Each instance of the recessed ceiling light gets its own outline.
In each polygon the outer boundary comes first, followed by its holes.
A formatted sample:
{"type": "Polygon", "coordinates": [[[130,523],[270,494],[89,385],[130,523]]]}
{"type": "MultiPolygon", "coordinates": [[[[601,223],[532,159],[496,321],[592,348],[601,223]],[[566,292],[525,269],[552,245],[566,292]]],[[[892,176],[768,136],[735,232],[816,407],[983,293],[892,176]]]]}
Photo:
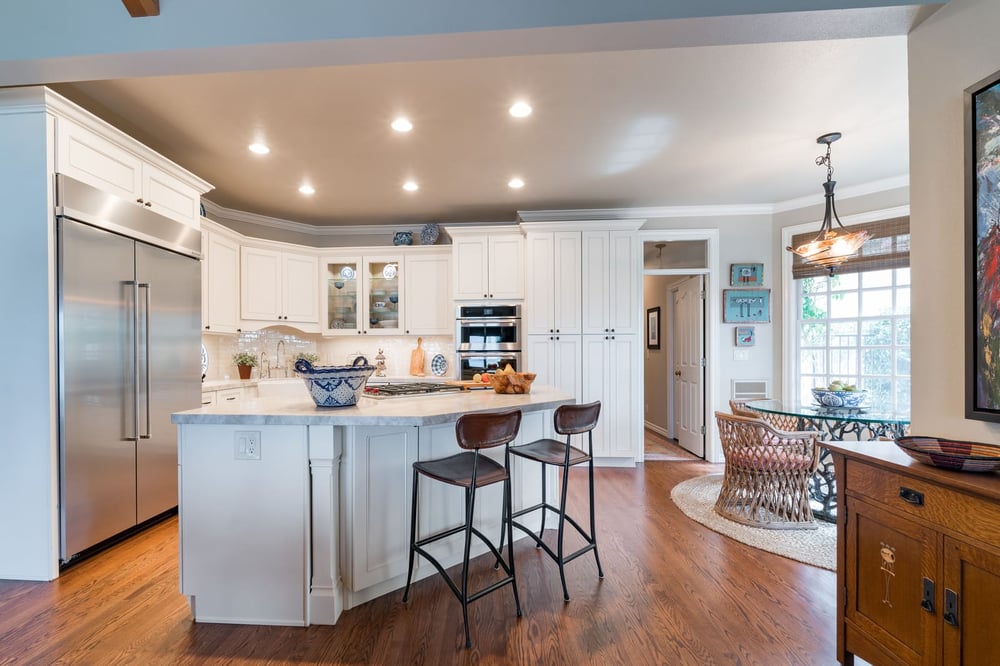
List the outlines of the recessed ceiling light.
{"type": "Polygon", "coordinates": [[[532,112],[532,107],[525,102],[520,101],[513,104],[509,109],[510,116],[511,115],[518,118],[528,117],[532,112]]]}
{"type": "Polygon", "coordinates": [[[270,153],[270,148],[266,145],[262,143],[253,143],[248,146],[250,151],[256,154],[263,155],[270,153]]]}
{"type": "Polygon", "coordinates": [[[413,127],[412,123],[408,119],[404,117],[397,117],[391,124],[391,128],[398,132],[402,133],[409,132],[413,127]]]}
{"type": "Polygon", "coordinates": [[[307,184],[302,184],[297,190],[304,195],[312,195],[315,193],[315,189],[311,185],[307,184]]]}
{"type": "Polygon", "coordinates": [[[508,187],[514,189],[518,189],[522,188],[525,184],[523,180],[516,177],[511,179],[508,183],[508,187]]]}
{"type": "Polygon", "coordinates": [[[411,192],[417,191],[419,189],[419,185],[414,181],[406,181],[402,186],[404,190],[411,192]]]}

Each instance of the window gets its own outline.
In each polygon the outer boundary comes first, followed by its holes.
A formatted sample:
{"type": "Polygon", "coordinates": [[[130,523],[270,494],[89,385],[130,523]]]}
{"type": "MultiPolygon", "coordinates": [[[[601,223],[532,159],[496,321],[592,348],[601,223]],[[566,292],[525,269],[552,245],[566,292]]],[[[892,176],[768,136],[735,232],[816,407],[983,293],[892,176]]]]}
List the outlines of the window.
{"type": "Polygon", "coordinates": [[[910,268],[902,267],[841,274],[812,276],[795,280],[797,345],[795,362],[797,366],[798,398],[804,405],[812,402],[810,388],[827,385],[837,378],[870,391],[870,403],[873,407],[896,411],[908,411],[910,404],[910,268]]]}

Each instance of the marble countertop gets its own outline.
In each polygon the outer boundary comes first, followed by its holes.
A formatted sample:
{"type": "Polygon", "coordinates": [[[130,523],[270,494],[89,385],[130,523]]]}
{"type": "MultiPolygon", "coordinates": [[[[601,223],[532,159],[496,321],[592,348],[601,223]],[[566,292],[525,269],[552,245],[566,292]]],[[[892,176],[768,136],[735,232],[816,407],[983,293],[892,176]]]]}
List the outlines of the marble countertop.
{"type": "Polygon", "coordinates": [[[272,425],[432,425],[454,422],[463,413],[491,411],[517,407],[525,412],[552,409],[560,405],[576,402],[573,397],[553,386],[532,386],[531,394],[497,394],[490,390],[476,390],[378,400],[362,397],[356,406],[333,408],[319,408],[308,398],[273,397],[244,400],[238,403],[217,404],[172,414],[171,421],[177,424],[272,425]]]}
{"type": "Polygon", "coordinates": [[[247,388],[257,386],[259,380],[222,379],[224,380],[212,380],[206,381],[201,384],[203,392],[225,390],[236,388],[247,388]]]}

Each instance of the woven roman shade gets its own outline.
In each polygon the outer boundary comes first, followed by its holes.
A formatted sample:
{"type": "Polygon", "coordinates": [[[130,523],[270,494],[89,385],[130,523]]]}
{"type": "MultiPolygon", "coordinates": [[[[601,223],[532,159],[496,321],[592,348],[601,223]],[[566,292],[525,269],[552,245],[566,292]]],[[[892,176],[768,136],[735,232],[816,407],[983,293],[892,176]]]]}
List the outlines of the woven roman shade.
{"type": "MultiPolygon", "coordinates": [[[[848,232],[866,230],[871,235],[856,255],[851,257],[836,268],[836,274],[855,273],[867,271],[906,267],[909,266],[909,216],[846,226],[848,232]]],[[[800,256],[793,254],[792,273],[794,279],[829,275],[828,269],[807,262],[800,256]]],[[[814,239],[818,232],[813,231],[794,235],[791,242],[791,247],[797,247],[814,239]]]]}

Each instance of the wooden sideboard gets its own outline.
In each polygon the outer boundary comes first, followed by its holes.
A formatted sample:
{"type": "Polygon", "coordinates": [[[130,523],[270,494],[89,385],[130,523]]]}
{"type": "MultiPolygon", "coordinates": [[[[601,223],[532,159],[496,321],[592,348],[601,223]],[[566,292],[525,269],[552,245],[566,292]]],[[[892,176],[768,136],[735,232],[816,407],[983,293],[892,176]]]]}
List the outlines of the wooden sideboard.
{"type": "Polygon", "coordinates": [[[865,442],[826,442],[834,458],[838,507],[838,589],[843,596],[838,604],[838,661],[853,665],[855,655],[874,664],[1000,664],[1000,475],[952,472],[915,462],[891,442],[869,441],[865,442]]]}

